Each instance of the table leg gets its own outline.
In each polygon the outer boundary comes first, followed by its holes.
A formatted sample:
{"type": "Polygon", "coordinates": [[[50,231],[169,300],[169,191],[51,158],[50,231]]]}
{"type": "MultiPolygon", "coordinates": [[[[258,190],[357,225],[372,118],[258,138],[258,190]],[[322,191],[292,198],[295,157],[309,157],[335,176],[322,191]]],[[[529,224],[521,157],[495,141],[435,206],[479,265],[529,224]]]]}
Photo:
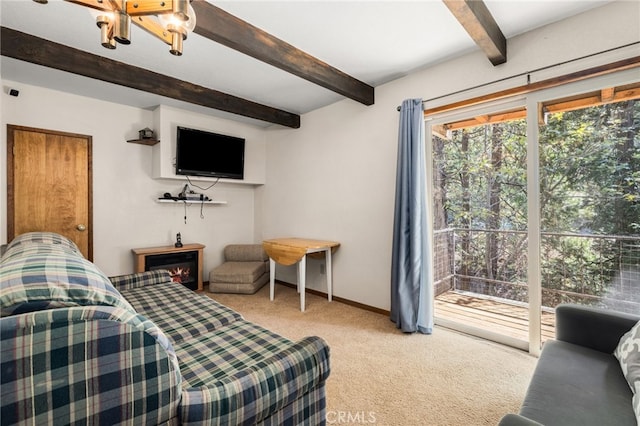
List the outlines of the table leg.
{"type": "Polygon", "coordinates": [[[306,276],[306,255],[304,255],[298,264],[298,286],[300,294],[300,309],[303,313],[305,310],[305,288],[306,282],[305,284],[306,276]]]}
{"type": "Polygon", "coordinates": [[[270,269],[270,300],[273,301],[274,299],[274,295],[275,275],[275,267],[276,263],[271,257],[269,261],[270,269]]]}
{"type": "Polygon", "coordinates": [[[332,257],[331,248],[326,249],[326,273],[327,285],[328,301],[332,301],[332,257]]]}

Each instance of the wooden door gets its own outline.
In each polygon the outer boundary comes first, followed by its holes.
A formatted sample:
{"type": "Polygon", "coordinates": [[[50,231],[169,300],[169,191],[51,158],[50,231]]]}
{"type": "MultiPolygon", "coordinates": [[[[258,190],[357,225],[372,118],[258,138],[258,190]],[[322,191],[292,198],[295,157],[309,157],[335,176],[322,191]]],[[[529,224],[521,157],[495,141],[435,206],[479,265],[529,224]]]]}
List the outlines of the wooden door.
{"type": "Polygon", "coordinates": [[[25,232],[38,231],[51,231],[66,236],[75,242],[87,259],[92,260],[92,137],[88,136],[8,125],[7,144],[7,205],[8,241],[25,232]]]}

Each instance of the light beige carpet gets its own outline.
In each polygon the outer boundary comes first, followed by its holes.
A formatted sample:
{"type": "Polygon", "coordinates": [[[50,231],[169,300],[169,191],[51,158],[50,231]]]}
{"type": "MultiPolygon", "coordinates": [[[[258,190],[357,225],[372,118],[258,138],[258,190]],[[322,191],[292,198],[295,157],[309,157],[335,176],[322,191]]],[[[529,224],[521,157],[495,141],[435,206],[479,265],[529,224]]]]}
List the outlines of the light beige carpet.
{"type": "Polygon", "coordinates": [[[269,302],[268,284],[254,295],[207,294],[216,300],[240,312],[245,318],[291,339],[297,339],[309,335],[319,335],[327,341],[331,349],[331,374],[327,383],[327,424],[425,425],[495,425],[504,414],[518,411],[537,359],[521,351],[465,335],[437,326],[432,335],[404,334],[397,330],[388,317],[313,295],[308,294],[305,313],[299,311],[299,297],[295,289],[276,284],[275,301],[269,302]]]}

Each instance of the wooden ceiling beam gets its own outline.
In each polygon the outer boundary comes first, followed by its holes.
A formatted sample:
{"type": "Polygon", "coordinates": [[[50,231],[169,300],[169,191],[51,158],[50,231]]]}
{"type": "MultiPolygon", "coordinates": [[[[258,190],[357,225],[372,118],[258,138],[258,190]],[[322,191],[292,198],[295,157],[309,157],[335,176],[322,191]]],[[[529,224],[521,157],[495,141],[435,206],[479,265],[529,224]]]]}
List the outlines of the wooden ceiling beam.
{"type": "Polygon", "coordinates": [[[372,105],[374,101],[374,88],[281,40],[266,32],[203,0],[193,0],[192,5],[197,17],[194,33],[238,51],[328,89],[365,105],[372,105]]]}
{"type": "Polygon", "coordinates": [[[481,0],[442,0],[459,22],[465,29],[477,45],[479,45],[494,66],[507,62],[507,46],[506,39],[484,2],[481,0]]]}
{"type": "Polygon", "coordinates": [[[96,55],[1,26],[0,33],[0,54],[4,56],[123,86],[214,109],[293,128],[300,128],[300,116],[286,111],[267,106],[241,98],[144,69],[96,55]]]}

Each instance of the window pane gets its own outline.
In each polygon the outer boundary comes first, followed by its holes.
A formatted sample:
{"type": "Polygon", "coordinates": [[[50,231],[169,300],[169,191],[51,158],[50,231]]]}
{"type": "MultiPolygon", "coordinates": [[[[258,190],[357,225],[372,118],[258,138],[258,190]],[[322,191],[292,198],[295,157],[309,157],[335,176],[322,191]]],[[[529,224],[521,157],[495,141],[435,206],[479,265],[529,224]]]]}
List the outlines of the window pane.
{"type": "Polygon", "coordinates": [[[524,119],[511,120],[501,119],[482,126],[472,118],[446,126],[448,138],[433,136],[434,183],[434,225],[435,233],[436,315],[440,317],[448,316],[460,321],[467,321],[469,325],[528,341],[527,237],[526,144],[526,123],[524,119]],[[461,123],[470,123],[469,127],[457,127],[461,123]]]}
{"type": "Polygon", "coordinates": [[[547,124],[540,127],[540,171],[542,243],[542,306],[554,307],[563,302],[608,306],[615,309],[636,312],[640,309],[640,237],[640,138],[638,132],[640,124],[640,102],[633,100],[547,115],[547,124]]]}

